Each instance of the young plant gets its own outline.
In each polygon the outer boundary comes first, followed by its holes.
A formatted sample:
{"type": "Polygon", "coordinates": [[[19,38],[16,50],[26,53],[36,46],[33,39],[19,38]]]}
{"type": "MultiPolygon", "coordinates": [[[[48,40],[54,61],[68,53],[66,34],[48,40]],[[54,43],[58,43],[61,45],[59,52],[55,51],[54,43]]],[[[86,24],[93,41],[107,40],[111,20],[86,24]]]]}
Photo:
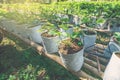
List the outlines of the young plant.
{"type": "Polygon", "coordinates": [[[43,36],[49,37],[53,37],[61,35],[60,34],[60,33],[57,27],[57,26],[54,25],[54,24],[47,22],[48,23],[44,24],[43,25],[39,31],[43,33],[43,36]]]}
{"type": "Polygon", "coordinates": [[[89,27],[92,27],[92,29],[95,25],[96,24],[92,22],[95,20],[91,20],[93,19],[89,16],[88,15],[84,15],[81,20],[82,22],[82,24],[84,24],[89,27]]]}
{"type": "Polygon", "coordinates": [[[64,24],[59,25],[59,29],[60,28],[66,31],[67,30],[70,28],[72,28],[72,25],[63,23],[64,24]]]}
{"type": "Polygon", "coordinates": [[[86,15],[84,16],[83,16],[82,20],[82,24],[84,24],[89,27],[92,28],[98,28],[102,27],[102,25],[105,21],[106,20],[102,17],[90,16],[92,15],[88,16],[90,15],[86,15]]]}
{"type": "Polygon", "coordinates": [[[80,35],[82,35],[82,30],[81,32],[80,28],[76,27],[75,26],[72,34],[68,34],[66,33],[68,37],[67,39],[61,41],[60,45],[59,46],[60,52],[64,54],[72,54],[77,52],[83,48],[83,44],[80,38],[80,35]]]}
{"type": "Polygon", "coordinates": [[[113,36],[114,38],[118,43],[119,45],[120,43],[120,32],[115,32],[113,36]]]}

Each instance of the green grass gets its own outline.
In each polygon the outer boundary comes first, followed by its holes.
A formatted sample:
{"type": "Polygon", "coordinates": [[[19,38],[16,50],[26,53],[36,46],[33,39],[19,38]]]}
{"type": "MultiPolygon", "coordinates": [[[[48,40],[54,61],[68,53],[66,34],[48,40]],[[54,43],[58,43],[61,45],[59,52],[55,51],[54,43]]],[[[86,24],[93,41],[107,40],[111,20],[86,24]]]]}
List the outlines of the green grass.
{"type": "Polygon", "coordinates": [[[0,45],[0,80],[38,80],[40,76],[40,73],[43,71],[47,72],[46,73],[44,77],[43,76],[43,80],[78,80],[78,78],[70,73],[65,69],[55,62],[43,56],[38,54],[33,48],[24,43],[18,39],[9,35],[8,34],[6,38],[5,36],[1,44],[0,45]]]}

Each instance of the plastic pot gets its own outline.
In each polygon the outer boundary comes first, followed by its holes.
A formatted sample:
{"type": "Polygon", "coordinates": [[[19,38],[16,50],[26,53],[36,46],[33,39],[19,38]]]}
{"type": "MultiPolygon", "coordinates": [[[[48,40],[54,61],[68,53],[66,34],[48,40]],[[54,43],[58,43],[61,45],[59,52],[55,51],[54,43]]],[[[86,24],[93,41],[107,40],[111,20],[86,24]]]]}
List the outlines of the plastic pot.
{"type": "Polygon", "coordinates": [[[59,36],[53,37],[47,37],[41,36],[44,43],[46,49],[48,53],[53,53],[58,52],[58,43],[60,40],[59,36]]]}
{"type": "Polygon", "coordinates": [[[119,57],[115,54],[118,53],[120,54],[120,51],[115,51],[117,52],[113,52],[112,56],[106,68],[104,73],[103,80],[120,80],[120,57],[119,57]]]}
{"type": "Polygon", "coordinates": [[[68,28],[68,30],[64,30],[61,28],[60,32],[61,30],[62,34],[61,37],[60,35],[61,39],[66,39],[68,37],[64,35],[65,33],[70,34],[74,33],[73,32],[73,28],[71,27],[72,28],[68,28]]]}
{"type": "Polygon", "coordinates": [[[93,48],[95,44],[96,40],[97,34],[92,35],[88,35],[84,34],[83,38],[84,48],[88,50],[93,48]]]}
{"type": "Polygon", "coordinates": [[[29,33],[30,39],[34,41],[34,42],[41,43],[42,42],[41,33],[38,31],[41,27],[41,25],[36,26],[31,28],[29,28],[29,33]]]}
{"type": "Polygon", "coordinates": [[[104,56],[110,58],[111,57],[113,52],[118,51],[120,51],[120,45],[119,45],[115,42],[114,41],[112,36],[111,39],[107,47],[104,52],[104,56]]]}
{"type": "Polygon", "coordinates": [[[73,54],[69,54],[65,55],[59,52],[60,56],[61,59],[65,66],[69,69],[76,72],[80,70],[83,64],[84,60],[83,53],[84,49],[83,49],[78,52],[73,54]]]}

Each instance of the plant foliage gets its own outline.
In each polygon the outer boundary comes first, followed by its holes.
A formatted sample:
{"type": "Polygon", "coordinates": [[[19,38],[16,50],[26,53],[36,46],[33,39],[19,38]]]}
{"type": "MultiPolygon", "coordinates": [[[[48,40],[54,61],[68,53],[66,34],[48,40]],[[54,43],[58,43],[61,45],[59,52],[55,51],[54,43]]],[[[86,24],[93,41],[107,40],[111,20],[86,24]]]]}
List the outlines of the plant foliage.
{"type": "Polygon", "coordinates": [[[113,37],[117,38],[116,39],[120,44],[120,32],[115,32],[113,36],[113,37]]]}

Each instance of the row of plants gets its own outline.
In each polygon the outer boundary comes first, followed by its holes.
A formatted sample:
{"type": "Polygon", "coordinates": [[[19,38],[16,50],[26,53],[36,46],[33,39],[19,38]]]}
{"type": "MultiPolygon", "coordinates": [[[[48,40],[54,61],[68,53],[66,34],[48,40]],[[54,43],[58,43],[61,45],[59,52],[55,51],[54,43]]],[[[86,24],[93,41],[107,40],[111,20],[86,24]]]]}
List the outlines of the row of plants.
{"type": "MultiPolygon", "coordinates": [[[[91,30],[83,30],[83,32],[81,32],[80,27],[72,25],[73,26],[69,25],[69,22],[67,22],[66,23],[66,18],[64,22],[64,19],[63,22],[56,25],[55,23],[49,23],[44,25],[39,29],[42,31],[44,31],[41,35],[44,42],[44,44],[46,48],[46,50],[48,50],[48,54],[49,52],[51,53],[55,52],[59,52],[60,58],[61,56],[62,61],[68,69],[75,71],[79,71],[81,68],[84,61],[83,55],[84,51],[84,48],[88,48],[90,48],[95,45],[94,44],[96,39],[96,35],[95,35],[91,37],[95,37],[95,39],[94,39],[89,38],[92,34],[96,34],[95,32],[91,32],[91,30]],[[68,31],[71,27],[73,28],[72,31],[68,31]],[[51,50],[54,50],[53,52],[50,52],[50,50],[47,49],[50,49],[51,47],[51,50]],[[91,35],[88,37],[86,37],[86,33],[87,35],[91,35]],[[88,42],[84,41],[86,40],[90,40],[88,42]],[[55,37],[51,39],[53,40],[50,40],[52,36],[53,37],[55,37]],[[84,47],[84,43],[85,45],[86,43],[87,45],[87,47],[86,46],[86,45],[84,47]],[[57,37],[55,36],[59,35],[59,37],[57,37]],[[60,42],[58,45],[58,41],[60,41],[60,42]],[[93,43],[92,45],[90,44],[93,43]],[[60,36],[60,40],[59,38],[60,36]],[[47,38],[48,37],[50,38],[47,38]],[[54,47],[56,48],[53,48],[54,47]],[[79,62],[80,61],[82,62],[79,62]],[[78,63],[80,64],[77,64],[78,63]]],[[[71,18],[67,18],[69,19],[71,18]]],[[[67,20],[68,21],[70,20],[67,20]]]]}
{"type": "Polygon", "coordinates": [[[84,55],[84,48],[86,48],[91,47],[88,49],[93,48],[90,46],[93,46],[96,40],[96,32],[94,30],[88,29],[83,30],[79,27],[68,23],[63,22],[57,25],[55,23],[51,23],[47,21],[40,27],[40,29],[41,37],[43,41],[40,42],[43,42],[43,45],[45,49],[48,53],[54,53],[58,52],[62,60],[62,61],[67,68],[74,71],[79,71],[81,68],[83,64],[84,60],[83,53],[84,55]],[[92,42],[89,42],[90,41],[92,42]],[[86,44],[83,44],[84,43],[86,44]]]}
{"type": "Polygon", "coordinates": [[[110,26],[113,26],[113,24],[117,23],[117,26],[119,26],[119,14],[120,16],[119,11],[119,7],[120,9],[119,3],[115,2],[105,2],[107,3],[101,2],[79,2],[81,3],[75,2],[71,2],[73,3],[57,3],[58,9],[63,10],[63,13],[61,10],[61,14],[67,14],[68,16],[71,15],[73,16],[76,15],[80,18],[79,22],[77,23],[78,25],[83,24],[85,24],[90,27],[96,28],[103,27],[103,28],[109,25],[108,24],[110,24],[110,26]],[[62,7],[60,6],[63,5],[62,7]],[[105,22],[106,24],[104,24],[105,22]],[[65,6],[66,5],[68,6],[65,6]]]}
{"type": "MultiPolygon", "coordinates": [[[[79,22],[72,22],[75,23],[77,25],[85,24],[90,27],[99,27],[104,24],[102,23],[109,22],[110,20],[111,24],[109,25],[112,25],[114,23],[119,22],[119,11],[120,7],[119,3],[115,2],[105,2],[107,3],[101,2],[70,2],[61,2],[57,3],[51,4],[46,5],[34,3],[24,4],[6,4],[1,6],[1,9],[3,9],[7,11],[8,13],[2,16],[8,17],[6,18],[14,19],[21,23],[31,23],[36,21],[36,20],[40,21],[38,20],[44,19],[51,20],[55,19],[57,14],[62,14],[66,15],[72,19],[76,17],[73,15],[77,15],[80,20],[77,21],[79,22]],[[28,19],[29,17],[29,21],[28,19]],[[114,22],[113,20],[114,18],[114,22]]],[[[106,26],[108,25],[103,25],[106,26]]]]}
{"type": "MultiPolygon", "coordinates": [[[[44,25],[40,28],[41,34],[42,39],[44,43],[44,45],[48,53],[53,53],[58,52],[62,60],[62,61],[67,68],[74,71],[79,71],[81,68],[84,62],[84,58],[83,56],[84,52],[84,48],[85,50],[89,50],[93,49],[94,45],[95,45],[97,33],[93,30],[89,29],[91,28],[85,29],[81,29],[80,27],[76,26],[75,26],[68,24],[63,23],[56,26],[55,24],[48,23],[46,24],[42,24],[44,25]],[[61,26],[62,24],[62,28],[61,26]],[[72,31],[71,29],[72,27],[72,31]]],[[[119,37],[120,39],[120,32],[115,32],[112,39],[113,39],[113,43],[114,42],[118,45],[116,46],[114,47],[116,47],[120,50],[120,47],[118,47],[117,46],[119,46],[120,42],[119,37]]],[[[110,49],[113,50],[114,53],[114,50],[112,48],[110,49]]]]}
{"type": "MultiPolygon", "coordinates": [[[[94,34],[93,32],[91,33],[91,30],[85,30],[81,30],[79,26],[76,26],[72,24],[68,23],[69,19],[70,18],[64,18],[60,19],[64,22],[57,23],[57,24],[52,21],[44,21],[42,24],[41,22],[42,26],[40,25],[41,26],[37,26],[35,27],[39,27],[33,31],[38,33],[33,35],[36,36],[31,38],[37,38],[40,43],[44,43],[45,50],[49,53],[52,53],[59,52],[61,57],[64,58],[65,56],[65,61],[62,62],[70,69],[76,71],[80,70],[80,69],[82,66],[84,60],[83,55],[84,47],[87,48],[87,47],[92,46],[94,45],[96,38],[93,40],[91,40],[91,41],[90,45],[88,40],[87,44],[85,41],[89,38],[89,40],[92,38],[87,37],[88,34],[89,36],[89,32],[92,34],[94,34]],[[82,62],[78,62],[78,63],[82,63],[81,64],[77,64],[77,62],[77,61],[81,61],[82,62]],[[40,33],[36,31],[39,29],[40,29],[40,33]],[[76,67],[73,65],[71,64],[75,63],[76,67]],[[85,46],[82,44],[85,43],[86,43],[85,46]],[[59,45],[59,43],[60,41],[61,42],[60,44],[62,45],[59,45]],[[83,38],[83,34],[84,36],[86,38],[83,38]],[[69,62],[69,60],[66,59],[68,59],[71,58],[69,62]],[[78,53],[77,54],[77,55],[74,54],[78,53]],[[68,57],[68,58],[66,57],[67,55],[68,57]],[[41,32],[41,36],[40,34],[41,32]],[[93,44],[91,44],[92,42],[93,44]],[[40,39],[41,38],[43,39],[40,39]],[[80,56],[82,57],[79,57],[80,56]]],[[[96,33],[95,32],[95,37],[96,37],[96,33]]],[[[9,27],[11,27],[10,25],[9,27]]],[[[63,58],[62,60],[64,60],[63,58]]],[[[17,29],[16,30],[17,32],[17,29]]]]}

